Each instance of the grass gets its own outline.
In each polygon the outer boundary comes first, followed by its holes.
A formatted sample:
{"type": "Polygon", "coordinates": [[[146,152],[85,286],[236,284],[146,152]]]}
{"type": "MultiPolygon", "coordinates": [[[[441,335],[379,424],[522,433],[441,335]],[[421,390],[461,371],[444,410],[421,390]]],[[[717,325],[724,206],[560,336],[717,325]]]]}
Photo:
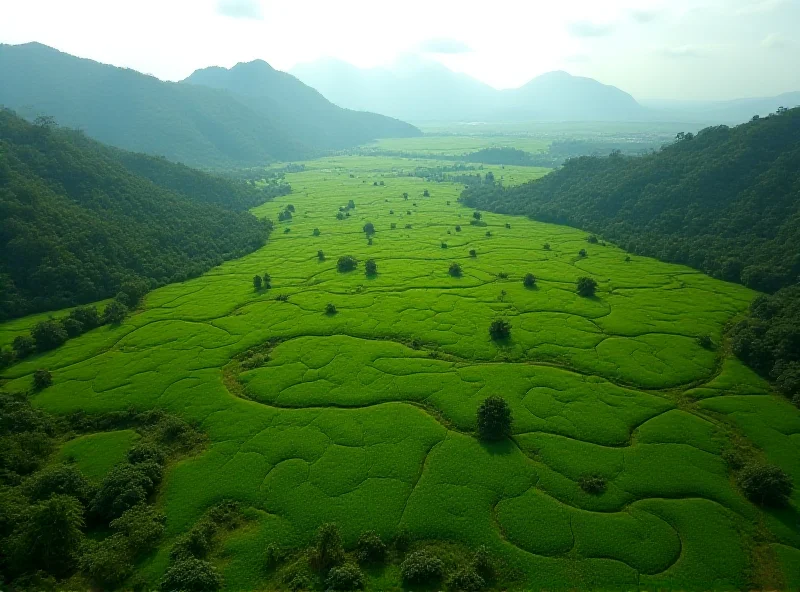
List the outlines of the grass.
{"type": "Polygon", "coordinates": [[[58,453],[59,461],[74,462],[76,467],[91,480],[99,482],[113,466],[123,461],[128,451],[139,436],[134,430],[121,430],[117,431],[104,432],[82,436],[68,441],[62,445],[58,453]]]}
{"type": "MultiPolygon", "coordinates": [[[[308,544],[319,523],[337,521],[349,548],[365,530],[374,530],[388,541],[404,528],[417,540],[446,541],[472,549],[484,543],[506,567],[508,589],[733,589],[748,585],[753,522],[763,520],[776,566],[787,584],[797,581],[796,505],[782,513],[762,513],[738,493],[720,454],[734,429],[800,481],[800,414],[724,351],[700,348],[696,338],[705,333],[721,344],[724,324],[744,311],[755,294],[743,287],[714,280],[691,269],[627,255],[615,246],[588,245],[584,231],[484,212],[485,228],[469,225],[473,213],[456,202],[462,186],[408,177],[416,161],[375,156],[328,158],[307,163],[305,172],[286,174],[295,192],[255,209],[256,216],[273,218],[290,203],[296,207],[292,222],[281,222],[266,247],[197,278],[150,292],[141,310],[117,327],[105,326],[3,371],[6,389],[27,390],[35,368],[51,370],[55,384],[34,396],[34,404],[57,413],[161,407],[198,422],[211,441],[207,450],[174,466],[166,476],[157,504],[167,513],[167,533],[161,549],[139,571],[153,585],[166,567],[169,544],[214,504],[225,498],[239,500],[254,517],[243,531],[232,534],[217,559],[230,590],[263,589],[272,584],[263,566],[263,551],[270,542],[292,550],[308,544]],[[513,440],[487,446],[474,438],[475,409],[490,393],[505,396],[514,412],[513,440]],[[512,324],[511,338],[497,343],[488,336],[489,323],[500,316],[512,324]],[[585,274],[597,279],[596,297],[580,298],[574,281],[585,274]],[[605,478],[606,490],[591,495],[578,485],[585,474],[605,478]],[[352,273],[337,272],[337,259],[352,254],[360,263],[352,273]],[[270,273],[273,289],[255,292],[251,277],[270,273]],[[238,360],[255,358],[250,351],[263,354],[255,368],[242,368],[238,360]],[[363,262],[376,260],[379,273],[367,278],[363,262]],[[335,214],[352,199],[356,205],[342,221],[335,214]],[[538,277],[534,290],[522,286],[526,272],[538,277]],[[371,246],[362,228],[368,221],[376,226],[371,246]],[[462,277],[447,274],[452,261],[462,264],[462,277]]],[[[370,576],[368,589],[400,589],[394,565],[370,576]]],[[[529,169],[486,167],[509,184],[543,174],[529,169]]],[[[79,463],[100,462],[126,448],[119,439],[95,459],[90,452],[73,452],[79,463]]],[[[10,335],[31,322],[27,319],[0,326],[0,334],[10,335]]],[[[431,149],[464,150],[465,142],[431,149]]]]}

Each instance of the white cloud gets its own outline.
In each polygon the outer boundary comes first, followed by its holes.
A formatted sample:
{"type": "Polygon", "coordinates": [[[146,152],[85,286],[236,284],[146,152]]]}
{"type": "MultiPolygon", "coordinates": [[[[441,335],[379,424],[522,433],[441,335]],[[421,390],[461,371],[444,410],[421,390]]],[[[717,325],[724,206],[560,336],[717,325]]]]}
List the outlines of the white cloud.
{"type": "Polygon", "coordinates": [[[769,49],[782,49],[788,46],[789,42],[783,35],[776,33],[769,33],[761,42],[762,47],[769,49]]]}
{"type": "Polygon", "coordinates": [[[695,45],[680,45],[682,46],[664,47],[661,48],[656,52],[666,57],[678,59],[687,58],[694,58],[705,57],[708,53],[706,49],[695,45]]]}
{"type": "Polygon", "coordinates": [[[661,11],[657,9],[633,9],[629,12],[631,17],[636,23],[644,24],[652,22],[658,19],[661,15],[661,11]]]}
{"type": "Polygon", "coordinates": [[[754,2],[748,2],[736,10],[735,14],[739,16],[744,16],[762,13],[768,13],[773,12],[789,4],[787,0],[762,0],[754,2]]]}

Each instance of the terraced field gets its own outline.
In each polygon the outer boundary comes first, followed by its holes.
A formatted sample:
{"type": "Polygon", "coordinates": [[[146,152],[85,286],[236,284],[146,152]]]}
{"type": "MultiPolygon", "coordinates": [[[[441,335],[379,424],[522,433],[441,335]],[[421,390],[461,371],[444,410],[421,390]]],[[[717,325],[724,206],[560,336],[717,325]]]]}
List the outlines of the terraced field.
{"type": "MultiPolygon", "coordinates": [[[[415,162],[375,157],[326,159],[307,163],[305,172],[286,175],[295,193],[259,207],[255,214],[273,219],[288,203],[296,207],[292,221],[280,223],[265,249],[220,266],[203,277],[150,292],[142,310],[117,327],[102,327],[6,371],[7,388],[27,389],[35,368],[50,368],[55,383],[35,397],[35,404],[54,412],[164,408],[198,422],[211,441],[206,451],[177,465],[168,473],[159,502],[167,515],[168,538],[143,571],[155,583],[167,565],[169,544],[215,503],[228,497],[252,508],[253,523],[228,538],[219,562],[228,590],[267,588],[262,556],[269,542],[289,547],[307,544],[321,522],[339,523],[347,546],[371,528],[388,540],[405,528],[414,538],[453,541],[470,548],[484,544],[503,562],[518,589],[740,589],[749,586],[800,587],[799,495],[788,510],[765,512],[748,502],[734,485],[722,454],[736,444],[781,466],[800,484],[800,413],[725,351],[724,324],[744,311],[755,294],[741,286],[719,282],[688,268],[632,257],[612,245],[588,244],[584,231],[485,213],[486,226],[469,225],[473,213],[456,202],[462,187],[405,176],[415,162]],[[505,397],[513,409],[513,439],[495,445],[474,438],[476,406],[491,393],[505,397]],[[492,342],[487,327],[498,316],[512,323],[510,340],[492,342]],[[589,275],[599,282],[596,298],[582,298],[575,293],[576,278],[589,275]],[[608,487],[600,496],[586,493],[578,483],[586,475],[604,476],[608,487]],[[344,254],[359,259],[357,270],[340,274],[335,263],[344,254]],[[255,292],[252,277],[269,272],[272,289],[255,292]],[[696,338],[708,333],[717,346],[706,350],[696,338]],[[377,229],[370,245],[362,228],[368,221],[377,229]],[[363,273],[366,259],[377,261],[377,275],[363,273]],[[356,205],[342,221],[336,215],[351,199],[356,205]],[[535,289],[522,286],[526,272],[537,276],[535,289]],[[461,278],[447,274],[452,261],[463,266],[461,278]]],[[[106,442],[76,441],[66,450],[93,479],[133,440],[123,433],[106,442]]],[[[508,183],[522,182],[542,171],[492,167],[508,183]]],[[[372,589],[400,589],[396,571],[367,583],[372,589]]],[[[0,329],[4,339],[27,325],[23,319],[0,329]]]]}

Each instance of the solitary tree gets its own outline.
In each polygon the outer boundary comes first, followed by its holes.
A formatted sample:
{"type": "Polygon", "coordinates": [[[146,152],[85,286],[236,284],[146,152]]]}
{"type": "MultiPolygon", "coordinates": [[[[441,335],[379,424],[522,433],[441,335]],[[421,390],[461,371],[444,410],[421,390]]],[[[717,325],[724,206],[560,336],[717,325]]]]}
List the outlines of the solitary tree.
{"type": "Polygon", "coordinates": [[[351,199],[348,201],[347,208],[349,209],[353,209],[356,207],[354,202],[355,201],[351,199]]]}
{"type": "Polygon", "coordinates": [[[587,242],[591,244],[597,244],[598,242],[597,236],[591,235],[586,238],[587,242]]]}
{"type": "Polygon", "coordinates": [[[502,397],[495,395],[491,395],[485,399],[477,409],[477,428],[481,439],[493,441],[500,440],[511,435],[512,419],[511,411],[509,405],[502,397]]]}
{"type": "Polygon", "coordinates": [[[450,265],[448,273],[453,277],[461,277],[462,275],[462,269],[459,263],[454,262],[450,265]]]}
{"type": "Polygon", "coordinates": [[[500,318],[493,320],[489,328],[489,332],[492,339],[499,340],[509,338],[511,331],[511,324],[505,320],[500,318]]]}
{"type": "Polygon", "coordinates": [[[33,381],[34,389],[38,391],[48,387],[52,384],[52,375],[48,370],[44,369],[39,369],[34,372],[34,376],[33,381]]]}
{"type": "Polygon", "coordinates": [[[482,217],[482,215],[479,211],[475,211],[473,214],[473,218],[476,220],[480,221],[482,217]]]}
{"type": "Polygon", "coordinates": [[[580,296],[585,297],[591,297],[595,295],[597,286],[597,282],[593,278],[584,276],[577,279],[577,292],[580,296]]]}
{"type": "Polygon", "coordinates": [[[423,197],[430,197],[430,194],[428,189],[425,189],[423,193],[423,197]]]}
{"type": "Polygon", "coordinates": [[[319,228],[314,228],[313,232],[313,236],[320,236],[321,233],[319,228]]]}
{"type": "Polygon", "coordinates": [[[587,256],[587,252],[585,249],[581,249],[578,254],[579,254],[579,257],[583,258],[587,256]]]}
{"type": "Polygon", "coordinates": [[[263,288],[266,289],[271,289],[271,277],[269,273],[265,273],[263,276],[263,288]]]}
{"type": "Polygon", "coordinates": [[[377,274],[377,265],[374,259],[368,259],[365,264],[365,272],[367,276],[372,276],[377,274]]]}
{"type": "Polygon", "coordinates": [[[262,289],[263,282],[261,276],[257,275],[253,277],[253,285],[255,290],[258,291],[262,289]]]}
{"type": "Polygon", "coordinates": [[[547,251],[551,250],[551,247],[549,243],[544,243],[543,248],[543,249],[547,251]]]}
{"type": "Polygon", "coordinates": [[[469,256],[474,258],[475,257],[477,256],[477,253],[475,249],[471,249],[469,252],[469,256]]]}
{"type": "Polygon", "coordinates": [[[345,272],[354,270],[357,266],[357,259],[351,255],[347,255],[339,258],[337,263],[337,267],[340,272],[345,272]]]}
{"type": "Polygon", "coordinates": [[[409,196],[407,192],[405,192],[403,193],[403,197],[406,201],[409,197],[409,196]]]}
{"type": "Polygon", "coordinates": [[[506,229],[510,229],[511,227],[510,223],[506,223],[505,226],[506,229]]]}
{"type": "Polygon", "coordinates": [[[322,250],[318,250],[317,255],[318,260],[320,261],[324,261],[325,259],[325,255],[323,251],[322,250]]]}
{"type": "Polygon", "coordinates": [[[340,532],[338,526],[332,523],[327,523],[320,526],[317,532],[316,539],[314,547],[313,560],[314,565],[318,570],[323,571],[340,564],[344,561],[344,551],[340,532]]]}
{"type": "Polygon", "coordinates": [[[455,228],[456,232],[460,232],[462,230],[460,225],[456,225],[455,228]]]}
{"type": "Polygon", "coordinates": [[[531,273],[529,273],[524,276],[523,283],[523,285],[527,288],[531,288],[535,286],[536,282],[536,277],[531,273]]]}
{"type": "Polygon", "coordinates": [[[325,313],[328,315],[335,315],[337,312],[336,306],[332,303],[328,303],[325,308],[325,313]]]}
{"type": "Polygon", "coordinates": [[[762,505],[779,507],[787,505],[793,490],[791,478],[777,466],[753,463],[744,467],[739,476],[739,484],[746,496],[754,502],[762,505]]]}
{"type": "Polygon", "coordinates": [[[369,236],[373,235],[375,232],[375,228],[373,223],[372,222],[368,222],[363,226],[363,231],[369,236]]]}

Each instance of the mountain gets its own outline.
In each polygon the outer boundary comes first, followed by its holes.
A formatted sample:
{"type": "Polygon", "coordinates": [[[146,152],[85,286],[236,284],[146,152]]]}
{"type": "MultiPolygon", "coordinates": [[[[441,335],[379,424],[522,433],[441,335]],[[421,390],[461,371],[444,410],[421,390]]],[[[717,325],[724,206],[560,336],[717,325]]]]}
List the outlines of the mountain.
{"type": "Polygon", "coordinates": [[[750,120],[753,116],[758,115],[762,117],[775,112],[779,107],[791,108],[800,106],[800,92],[789,92],[777,96],[739,99],[726,101],[650,101],[644,102],[645,106],[652,109],[654,117],[663,120],[712,123],[737,124],[750,120]]]}
{"type": "Polygon", "coordinates": [[[339,149],[363,143],[381,137],[408,137],[422,135],[417,129],[409,124],[381,115],[344,109],[333,104],[318,92],[291,75],[274,69],[262,59],[247,63],[240,63],[229,69],[214,67],[198,70],[182,82],[188,85],[203,86],[230,92],[241,103],[263,117],[275,119],[292,131],[292,136],[304,144],[322,149],[339,149]]]}
{"type": "Polygon", "coordinates": [[[289,188],[272,185],[266,190],[212,176],[159,158],[126,152],[100,144],[81,133],[44,124],[33,125],[6,109],[0,110],[0,319],[112,297],[127,278],[145,278],[152,286],[193,277],[226,260],[252,251],[264,244],[269,228],[246,210],[289,188]]]}
{"type": "Polygon", "coordinates": [[[604,121],[637,119],[644,117],[644,109],[629,95],[618,89],[587,78],[574,77],[565,72],[554,72],[540,76],[518,89],[500,91],[464,74],[456,73],[435,61],[406,56],[390,69],[377,68],[363,70],[337,60],[325,60],[296,66],[291,72],[335,103],[345,107],[371,110],[414,122],[433,121],[604,121]]]}
{"type": "MultiPolygon", "coordinates": [[[[768,292],[796,283],[800,278],[800,107],[731,128],[725,126],[709,127],[694,135],[688,134],[660,151],[643,156],[582,157],[571,159],[560,169],[538,180],[518,187],[477,186],[464,192],[462,201],[472,207],[505,213],[528,215],[539,220],[575,226],[601,235],[631,252],[689,265],[714,276],[768,292]]],[[[587,246],[591,258],[600,248],[587,246]]]]}
{"type": "Polygon", "coordinates": [[[332,146],[352,145],[387,134],[418,135],[417,129],[376,115],[347,112],[324,101],[302,98],[318,94],[295,80],[294,89],[282,73],[283,83],[273,95],[273,101],[245,101],[227,91],[202,85],[165,82],[138,72],[75,57],[37,43],[0,46],[0,104],[30,118],[43,114],[55,117],[59,124],[80,129],[99,141],[128,150],[164,156],[171,160],[204,167],[256,166],[270,161],[300,159],[332,146]],[[333,121],[316,136],[308,133],[309,126],[326,116],[333,121]],[[282,104],[299,102],[290,119],[282,104]],[[281,98],[282,89],[291,95],[281,98]],[[321,117],[315,109],[323,110],[325,115],[321,117]],[[306,89],[305,96],[298,87],[306,89]]]}

